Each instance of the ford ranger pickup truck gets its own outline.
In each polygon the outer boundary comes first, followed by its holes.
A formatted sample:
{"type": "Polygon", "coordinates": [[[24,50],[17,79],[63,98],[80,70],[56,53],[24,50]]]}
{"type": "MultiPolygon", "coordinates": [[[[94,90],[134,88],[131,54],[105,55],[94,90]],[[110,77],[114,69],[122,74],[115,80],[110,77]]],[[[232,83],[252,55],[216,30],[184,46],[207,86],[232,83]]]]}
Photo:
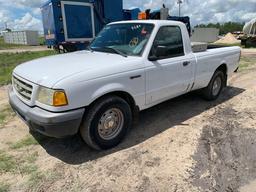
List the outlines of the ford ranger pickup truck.
{"type": "Polygon", "coordinates": [[[93,148],[101,150],[112,148],[120,143],[132,125],[134,114],[170,99],[195,90],[200,90],[204,98],[211,101],[217,99],[227,82],[227,78],[239,67],[239,63],[241,51],[239,47],[226,47],[218,48],[210,47],[204,51],[193,53],[191,46],[190,38],[185,25],[179,22],[160,20],[139,20],[137,21],[126,21],[111,23],[106,26],[91,43],[87,50],[47,57],[31,61],[18,66],[13,70],[12,85],[9,91],[9,102],[14,110],[27,124],[31,131],[35,131],[47,136],[61,138],[79,133],[87,144],[93,148]]]}

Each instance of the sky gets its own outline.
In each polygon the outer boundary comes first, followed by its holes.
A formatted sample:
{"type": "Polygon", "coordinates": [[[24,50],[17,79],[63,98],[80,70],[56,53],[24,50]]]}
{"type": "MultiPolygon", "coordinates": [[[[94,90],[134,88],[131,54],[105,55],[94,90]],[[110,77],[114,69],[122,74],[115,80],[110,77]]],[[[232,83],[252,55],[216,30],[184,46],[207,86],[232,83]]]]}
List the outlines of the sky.
{"type": "MultiPolygon", "coordinates": [[[[221,23],[229,21],[242,22],[247,22],[256,17],[256,0],[184,0],[184,2],[181,9],[182,15],[190,16],[192,25],[204,23],[215,23],[219,22],[221,23]]],[[[9,28],[13,30],[22,30],[26,29],[37,30],[42,31],[42,27],[40,7],[47,0],[0,0],[0,30],[4,28],[6,22],[9,28]]],[[[178,15],[178,9],[177,0],[123,0],[124,4],[124,8],[131,8],[138,7],[144,10],[149,8],[153,9],[157,9],[161,7],[163,3],[167,6],[170,10],[171,15],[178,15]]]]}

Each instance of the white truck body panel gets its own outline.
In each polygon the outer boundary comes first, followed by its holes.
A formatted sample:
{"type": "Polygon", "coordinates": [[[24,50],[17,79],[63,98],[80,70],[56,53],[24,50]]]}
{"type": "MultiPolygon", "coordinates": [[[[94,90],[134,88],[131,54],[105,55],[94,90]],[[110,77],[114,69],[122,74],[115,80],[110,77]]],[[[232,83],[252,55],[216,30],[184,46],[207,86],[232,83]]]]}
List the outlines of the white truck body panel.
{"type": "MultiPolygon", "coordinates": [[[[85,51],[55,56],[48,57],[28,62],[17,67],[14,71],[14,75],[22,79],[29,81],[34,87],[43,86],[55,89],[61,89],[65,90],[69,102],[69,106],[57,107],[48,106],[37,102],[34,96],[30,102],[26,102],[30,106],[38,106],[46,110],[54,112],[59,112],[81,108],[89,105],[97,99],[106,94],[119,91],[125,92],[131,95],[139,109],[143,110],[164,101],[194,90],[203,88],[207,86],[217,68],[223,64],[227,66],[229,76],[239,65],[240,47],[232,47],[212,49],[199,53],[193,53],[191,49],[191,43],[185,25],[179,22],[169,21],[155,21],[147,20],[145,21],[134,21],[116,22],[119,23],[151,23],[155,25],[153,32],[141,57],[130,56],[125,57],[115,54],[85,51]],[[148,60],[148,56],[155,37],[158,31],[161,26],[176,26],[180,27],[182,34],[185,54],[184,56],[160,60],[152,62],[148,60]],[[187,61],[190,62],[188,66],[184,67],[182,63],[187,61]],[[139,75],[141,77],[131,80],[130,77],[139,75]]],[[[38,90],[35,87],[34,91],[38,90]]]]}

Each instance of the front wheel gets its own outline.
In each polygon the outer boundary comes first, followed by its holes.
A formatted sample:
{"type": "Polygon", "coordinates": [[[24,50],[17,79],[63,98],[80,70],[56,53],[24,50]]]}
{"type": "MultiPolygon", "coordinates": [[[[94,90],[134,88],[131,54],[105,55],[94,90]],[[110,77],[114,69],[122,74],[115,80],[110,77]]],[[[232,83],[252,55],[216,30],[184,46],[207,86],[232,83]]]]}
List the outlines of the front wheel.
{"type": "Polygon", "coordinates": [[[226,80],[224,73],[221,71],[216,71],[211,80],[208,86],[202,90],[202,93],[205,100],[211,101],[216,100],[219,96],[225,85],[225,78],[226,80]]]}
{"type": "Polygon", "coordinates": [[[91,147],[98,150],[111,148],[119,144],[123,139],[130,128],[132,124],[132,114],[131,109],[129,105],[126,101],[119,97],[114,96],[110,96],[101,99],[92,106],[85,118],[81,126],[80,131],[82,137],[85,142],[91,147]]]}

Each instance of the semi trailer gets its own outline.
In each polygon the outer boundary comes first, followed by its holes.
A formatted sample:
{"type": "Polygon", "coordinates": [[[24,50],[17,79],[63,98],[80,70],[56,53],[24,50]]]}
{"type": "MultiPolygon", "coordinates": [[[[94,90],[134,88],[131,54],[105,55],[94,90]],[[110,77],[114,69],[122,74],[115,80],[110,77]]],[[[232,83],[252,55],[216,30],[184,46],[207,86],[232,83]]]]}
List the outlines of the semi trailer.
{"type": "MultiPolygon", "coordinates": [[[[138,8],[130,9],[123,9],[123,0],[50,0],[41,7],[44,31],[44,35],[47,47],[52,47],[61,52],[71,52],[85,49],[88,45],[102,29],[107,23],[126,20],[137,20],[140,12],[142,11],[138,8]]],[[[189,33],[191,33],[190,22],[189,17],[177,17],[169,16],[167,8],[163,8],[154,11],[148,10],[145,11],[146,17],[145,19],[153,19],[158,20],[162,19],[180,21],[186,24],[189,33]]]]}
{"type": "Polygon", "coordinates": [[[51,47],[68,52],[83,49],[85,49],[87,45],[99,32],[107,23],[115,21],[119,21],[123,19],[123,5],[122,0],[115,0],[115,4],[110,0],[75,0],[77,1],[69,0],[51,0],[46,3],[41,8],[44,30],[44,34],[47,46],[51,47]]]}

